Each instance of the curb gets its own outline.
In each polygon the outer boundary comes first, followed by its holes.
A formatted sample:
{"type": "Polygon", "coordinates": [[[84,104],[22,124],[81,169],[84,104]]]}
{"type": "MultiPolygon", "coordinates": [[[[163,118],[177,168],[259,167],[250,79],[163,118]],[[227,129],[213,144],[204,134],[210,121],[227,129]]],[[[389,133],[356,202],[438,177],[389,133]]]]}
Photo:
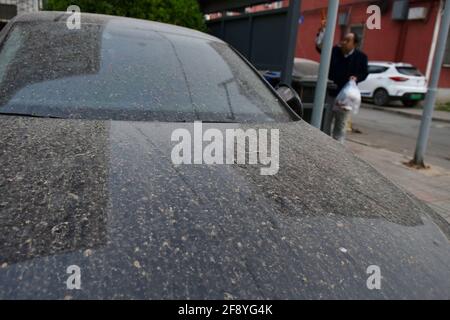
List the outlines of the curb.
{"type": "MultiPolygon", "coordinates": [[[[422,115],[420,114],[414,114],[404,111],[391,109],[386,107],[382,107],[371,105],[363,104],[362,103],[361,108],[371,109],[391,113],[398,114],[407,117],[420,120],[422,119],[422,115]]],[[[450,123],[450,119],[446,119],[433,116],[432,120],[435,121],[439,122],[450,123]]]]}

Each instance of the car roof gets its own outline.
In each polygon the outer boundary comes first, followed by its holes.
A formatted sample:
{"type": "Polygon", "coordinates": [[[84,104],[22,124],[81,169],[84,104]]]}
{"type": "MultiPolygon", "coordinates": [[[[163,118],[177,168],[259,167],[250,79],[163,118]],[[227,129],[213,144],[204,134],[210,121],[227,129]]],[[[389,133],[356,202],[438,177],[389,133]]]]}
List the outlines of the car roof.
{"type": "Polygon", "coordinates": [[[369,65],[377,65],[389,67],[393,66],[398,67],[413,67],[413,65],[408,63],[397,62],[381,61],[369,61],[369,65]]]}
{"type": "MultiPolygon", "coordinates": [[[[150,31],[156,31],[165,33],[169,33],[193,37],[200,38],[211,41],[222,42],[223,44],[223,41],[208,34],[195,30],[179,26],[154,21],[146,20],[124,17],[89,13],[85,13],[81,12],[81,23],[104,25],[113,20],[116,23],[122,24],[123,28],[135,29],[147,29],[150,31]]],[[[73,14],[69,12],[51,11],[39,11],[41,12],[27,13],[20,15],[13,19],[13,22],[36,23],[61,23],[66,21],[73,14]]]]}

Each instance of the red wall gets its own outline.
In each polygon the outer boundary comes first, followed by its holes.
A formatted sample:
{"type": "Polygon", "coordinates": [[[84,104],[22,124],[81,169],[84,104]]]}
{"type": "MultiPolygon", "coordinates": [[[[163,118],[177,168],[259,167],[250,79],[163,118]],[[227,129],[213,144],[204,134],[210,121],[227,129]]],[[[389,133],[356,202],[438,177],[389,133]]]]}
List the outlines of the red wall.
{"type": "MultiPolygon", "coordinates": [[[[365,29],[364,42],[362,49],[368,56],[370,60],[398,61],[411,63],[425,73],[439,4],[437,0],[419,0],[411,2],[411,6],[424,6],[430,8],[427,20],[398,22],[391,20],[392,10],[382,15],[381,30],[373,30],[365,29]]],[[[314,41],[320,25],[322,14],[326,14],[328,0],[302,0],[302,10],[304,21],[299,27],[297,42],[296,56],[319,61],[320,57],[315,48],[314,41]]],[[[367,8],[374,1],[341,0],[340,12],[345,12],[351,8],[350,25],[365,24],[369,16],[366,12],[367,8]]],[[[450,87],[450,68],[443,67],[441,75],[440,87],[450,87]]],[[[336,44],[341,36],[341,28],[336,26],[335,40],[336,44]]]]}

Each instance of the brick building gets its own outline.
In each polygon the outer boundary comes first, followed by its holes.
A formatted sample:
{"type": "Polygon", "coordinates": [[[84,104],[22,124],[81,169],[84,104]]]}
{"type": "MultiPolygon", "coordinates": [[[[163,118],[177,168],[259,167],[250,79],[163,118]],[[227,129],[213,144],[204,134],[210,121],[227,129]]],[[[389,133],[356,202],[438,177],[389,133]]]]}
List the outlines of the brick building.
{"type": "MultiPolygon", "coordinates": [[[[379,60],[411,63],[421,70],[422,74],[429,75],[431,70],[433,53],[436,37],[439,30],[439,12],[444,1],[434,0],[340,0],[339,18],[335,34],[335,44],[339,41],[342,36],[349,31],[357,32],[362,38],[361,49],[367,54],[370,60],[379,60]],[[371,30],[367,28],[366,21],[371,16],[367,12],[367,8],[376,3],[381,9],[381,30],[371,30]]],[[[322,19],[327,15],[328,0],[301,0],[301,12],[297,40],[296,57],[305,58],[319,61],[321,56],[315,51],[314,41],[322,19]]],[[[450,50],[447,50],[444,64],[442,69],[440,82],[439,99],[450,101],[450,50]]],[[[289,5],[288,1],[284,0],[270,5],[259,5],[245,9],[246,13],[256,12],[264,10],[272,10],[289,5]]],[[[210,18],[218,18],[221,14],[211,14],[210,18]]],[[[240,13],[229,13],[233,15],[240,13]]]]}
{"type": "MultiPolygon", "coordinates": [[[[379,5],[382,9],[381,30],[369,30],[366,25],[367,20],[370,15],[367,11],[368,6],[378,2],[376,1],[341,0],[338,23],[335,35],[335,42],[339,41],[343,34],[350,30],[359,34],[362,39],[361,49],[368,55],[370,60],[380,60],[411,63],[420,69],[422,73],[429,75],[431,69],[435,35],[438,31],[441,0],[422,0],[378,1],[379,5]],[[404,17],[397,9],[403,9],[394,2],[407,2],[407,7],[404,17]]],[[[314,47],[313,43],[323,15],[326,16],[327,0],[302,0],[302,16],[299,27],[296,56],[316,60],[321,59],[314,47]]],[[[450,100],[450,50],[447,51],[441,74],[439,95],[440,100],[450,100]]]]}

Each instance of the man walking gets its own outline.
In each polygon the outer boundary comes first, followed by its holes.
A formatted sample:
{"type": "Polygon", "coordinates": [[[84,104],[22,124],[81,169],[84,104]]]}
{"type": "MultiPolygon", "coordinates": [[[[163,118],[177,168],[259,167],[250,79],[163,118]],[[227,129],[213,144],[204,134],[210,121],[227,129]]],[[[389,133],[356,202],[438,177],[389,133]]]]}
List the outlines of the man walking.
{"type": "MultiPolygon", "coordinates": [[[[329,75],[329,79],[333,81],[338,87],[334,90],[330,90],[330,95],[335,98],[344,87],[350,80],[354,80],[357,83],[364,81],[368,75],[368,59],[366,54],[356,48],[360,42],[358,35],[354,33],[348,33],[341,42],[340,45],[335,46],[332,50],[329,75]]],[[[335,105],[332,112],[332,123],[334,119],[334,127],[332,135],[334,139],[344,143],[345,139],[347,122],[351,111],[344,107],[335,105]]],[[[323,23],[322,29],[319,33],[316,42],[316,48],[320,54],[321,52],[322,41],[320,36],[323,31],[324,25],[323,23]]]]}

